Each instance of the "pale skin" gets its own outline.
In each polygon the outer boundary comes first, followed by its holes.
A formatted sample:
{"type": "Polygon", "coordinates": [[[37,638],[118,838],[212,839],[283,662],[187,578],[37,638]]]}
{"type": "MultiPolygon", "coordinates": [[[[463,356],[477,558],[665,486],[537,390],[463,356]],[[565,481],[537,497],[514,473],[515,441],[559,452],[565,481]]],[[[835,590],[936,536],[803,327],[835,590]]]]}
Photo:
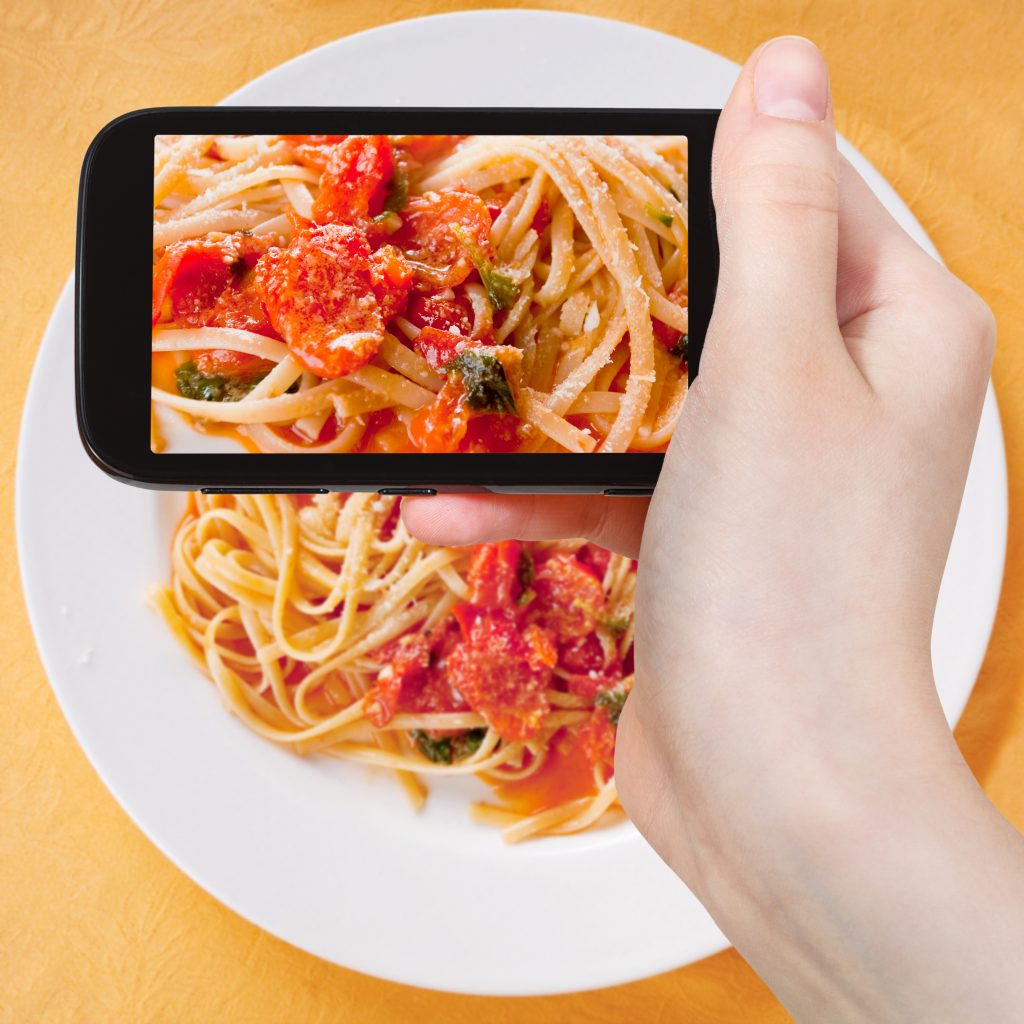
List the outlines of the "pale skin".
{"type": "Polygon", "coordinates": [[[896,224],[836,149],[827,67],[809,41],[784,36],[761,46],[746,63],[722,116],[715,144],[713,175],[721,254],[719,290],[698,379],[688,396],[653,499],[459,496],[408,499],[402,513],[412,534],[438,545],[581,536],[640,559],[636,608],[636,684],[619,724],[615,768],[621,799],[638,828],[706,906],[726,934],[799,1021],[1011,1021],[1024,1014],[1024,840],[989,802],[957,750],[937,700],[928,648],[933,614],[989,374],[995,331],[990,311],[974,292],[925,254],[896,224]]]}

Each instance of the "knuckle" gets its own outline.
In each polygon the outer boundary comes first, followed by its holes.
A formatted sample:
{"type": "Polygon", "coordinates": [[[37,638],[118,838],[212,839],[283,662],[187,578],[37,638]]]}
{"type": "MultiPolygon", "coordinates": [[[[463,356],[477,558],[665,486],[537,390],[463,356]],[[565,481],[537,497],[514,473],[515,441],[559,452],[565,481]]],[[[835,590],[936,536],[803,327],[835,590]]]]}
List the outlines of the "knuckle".
{"type": "Polygon", "coordinates": [[[724,171],[721,192],[725,207],[738,204],[753,204],[764,207],[821,213],[831,217],[838,216],[839,200],[836,169],[816,164],[775,160],[738,163],[724,171]]]}
{"type": "Polygon", "coordinates": [[[995,319],[987,303],[971,288],[945,268],[941,268],[942,288],[937,310],[939,322],[945,326],[943,332],[948,343],[958,354],[959,360],[966,362],[968,367],[987,373],[994,353],[996,330],[995,319]]]}
{"type": "Polygon", "coordinates": [[[930,255],[919,250],[909,255],[890,280],[892,302],[902,308],[907,330],[917,341],[921,355],[930,361],[920,380],[948,397],[961,393],[966,381],[988,379],[995,348],[996,326],[992,312],[985,301],[971,288],[930,255]]]}
{"type": "Polygon", "coordinates": [[[586,501],[583,505],[583,535],[590,541],[600,544],[605,538],[608,531],[611,505],[617,499],[605,496],[592,501],[586,501]]]}
{"type": "Polygon", "coordinates": [[[939,264],[927,274],[915,273],[904,284],[905,293],[915,297],[907,309],[907,330],[913,353],[913,371],[905,384],[916,397],[917,413],[909,416],[934,431],[936,422],[941,421],[946,429],[954,432],[974,427],[991,369],[995,338],[995,323],[987,304],[965,284],[939,264]]]}
{"type": "Polygon", "coordinates": [[[987,363],[991,362],[995,347],[996,331],[996,321],[991,309],[984,299],[968,287],[968,301],[969,309],[967,318],[969,331],[972,337],[975,353],[987,363]]]}

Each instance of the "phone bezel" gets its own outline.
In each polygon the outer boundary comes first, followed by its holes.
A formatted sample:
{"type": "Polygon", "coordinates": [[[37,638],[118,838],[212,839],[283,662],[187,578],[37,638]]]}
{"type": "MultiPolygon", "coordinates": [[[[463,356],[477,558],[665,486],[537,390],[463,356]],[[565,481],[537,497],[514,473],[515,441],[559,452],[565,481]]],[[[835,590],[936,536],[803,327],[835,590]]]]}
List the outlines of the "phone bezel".
{"type": "Polygon", "coordinates": [[[144,109],[127,113],[108,124],[94,139],[84,159],[80,183],[76,259],[76,400],[79,432],[90,457],[109,474],[125,482],[152,488],[269,491],[355,490],[644,493],[653,489],[664,457],[661,453],[587,454],[343,454],[155,453],[149,447],[150,396],[142,385],[151,372],[151,348],[133,335],[151,332],[152,183],[153,138],[160,134],[388,133],[487,134],[679,134],[687,136],[689,151],[689,252],[701,254],[689,267],[689,375],[695,378],[717,283],[718,254],[710,187],[711,149],[719,111],[654,109],[416,108],[293,108],[224,106],[144,109]]]}

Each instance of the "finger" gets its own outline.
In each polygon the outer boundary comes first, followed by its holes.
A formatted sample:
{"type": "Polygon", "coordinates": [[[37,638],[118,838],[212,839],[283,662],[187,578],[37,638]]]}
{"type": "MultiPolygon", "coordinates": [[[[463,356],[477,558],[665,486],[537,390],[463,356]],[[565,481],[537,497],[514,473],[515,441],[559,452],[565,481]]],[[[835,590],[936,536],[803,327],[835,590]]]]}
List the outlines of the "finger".
{"type": "Polygon", "coordinates": [[[826,327],[837,340],[835,299],[838,240],[838,161],[826,63],[814,44],[799,37],[782,37],[765,44],[747,62],[722,113],[716,133],[712,177],[720,251],[720,267],[715,319],[727,321],[728,329],[709,336],[709,346],[737,346],[736,357],[750,361],[750,343],[767,337],[774,358],[788,359],[794,346],[820,344],[820,336],[804,326],[826,327]]]}
{"type": "Polygon", "coordinates": [[[402,500],[402,516],[409,533],[427,543],[448,546],[461,546],[507,539],[544,540],[582,537],[631,558],[637,557],[649,499],[587,495],[474,495],[408,497],[402,500]]]}

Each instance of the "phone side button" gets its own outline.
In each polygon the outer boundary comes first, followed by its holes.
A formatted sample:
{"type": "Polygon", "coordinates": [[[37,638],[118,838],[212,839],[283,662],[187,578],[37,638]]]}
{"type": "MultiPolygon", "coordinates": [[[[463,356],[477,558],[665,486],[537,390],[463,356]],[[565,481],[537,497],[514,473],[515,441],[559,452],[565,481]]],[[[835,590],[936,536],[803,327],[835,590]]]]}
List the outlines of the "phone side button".
{"type": "Polygon", "coordinates": [[[435,496],[437,492],[436,488],[422,487],[386,487],[378,489],[378,494],[385,496],[435,496]]]}
{"type": "Polygon", "coordinates": [[[630,497],[651,496],[653,493],[653,488],[630,488],[626,487],[614,488],[605,488],[603,494],[606,496],[617,496],[630,497]]]}
{"type": "Polygon", "coordinates": [[[298,487],[294,488],[254,487],[235,486],[237,487],[200,487],[200,492],[205,495],[226,495],[273,494],[326,494],[330,492],[325,488],[298,487]]]}

